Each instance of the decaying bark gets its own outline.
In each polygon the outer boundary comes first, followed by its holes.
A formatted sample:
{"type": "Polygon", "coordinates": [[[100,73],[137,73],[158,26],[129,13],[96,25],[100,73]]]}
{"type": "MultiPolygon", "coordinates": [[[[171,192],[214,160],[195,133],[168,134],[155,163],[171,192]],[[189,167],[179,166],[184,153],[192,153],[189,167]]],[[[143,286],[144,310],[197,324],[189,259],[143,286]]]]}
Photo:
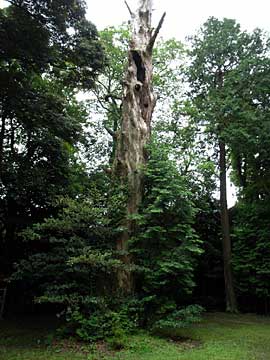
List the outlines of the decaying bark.
{"type": "MultiPolygon", "coordinates": [[[[131,259],[128,253],[128,241],[134,232],[135,226],[134,222],[129,217],[137,213],[140,204],[142,199],[143,181],[142,168],[147,159],[145,147],[150,138],[152,113],[154,109],[156,100],[152,90],[152,51],[155,41],[164,19],[165,13],[162,17],[155,31],[151,28],[152,5],[152,0],[140,0],[139,8],[134,14],[128,6],[132,21],[132,37],[128,53],[128,64],[123,85],[122,116],[121,128],[117,140],[117,146],[113,168],[113,176],[118,177],[122,183],[127,185],[128,189],[128,196],[126,209],[127,213],[127,217],[123,224],[125,229],[117,240],[117,250],[123,252],[123,262],[127,265],[131,264],[131,259]]],[[[130,270],[121,270],[118,274],[118,286],[125,293],[131,292],[133,287],[132,276],[130,270]]]]}

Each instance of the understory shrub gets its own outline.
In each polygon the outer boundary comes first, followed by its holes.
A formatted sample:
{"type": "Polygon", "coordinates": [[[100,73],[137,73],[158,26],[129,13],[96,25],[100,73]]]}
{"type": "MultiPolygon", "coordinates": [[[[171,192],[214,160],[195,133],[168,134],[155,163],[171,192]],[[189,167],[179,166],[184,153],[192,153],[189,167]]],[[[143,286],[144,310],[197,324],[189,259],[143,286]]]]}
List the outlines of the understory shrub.
{"type": "Polygon", "coordinates": [[[13,279],[26,281],[35,291],[35,301],[39,303],[54,303],[61,307],[61,315],[65,317],[67,330],[83,340],[90,341],[111,337],[112,345],[116,347],[121,345],[124,334],[134,330],[139,326],[151,326],[157,321],[179,320],[178,315],[184,316],[178,308],[189,303],[194,283],[193,278],[198,256],[201,252],[201,242],[193,228],[196,211],[185,178],[181,177],[174,162],[169,160],[166,150],[154,146],[150,148],[148,164],[145,170],[145,193],[139,213],[134,216],[137,224],[136,230],[130,242],[130,251],[133,261],[128,270],[134,273],[135,283],[134,294],[128,298],[121,297],[117,288],[117,271],[126,266],[116,250],[116,240],[121,230],[121,221],[124,215],[123,206],[126,194],[124,188],[114,187],[106,193],[97,190],[89,198],[74,200],[65,198],[57,216],[48,219],[26,230],[22,234],[24,241],[31,242],[32,255],[18,263],[13,279]]]}
{"type": "Polygon", "coordinates": [[[234,221],[233,234],[233,267],[236,279],[237,292],[243,309],[247,311],[257,311],[257,309],[266,313],[270,313],[270,290],[269,286],[270,282],[270,224],[269,219],[270,207],[269,199],[250,202],[240,202],[237,207],[234,221]]]}
{"type": "Polygon", "coordinates": [[[137,328],[138,324],[137,314],[129,310],[129,304],[132,308],[131,301],[120,299],[109,300],[99,298],[95,308],[91,311],[90,309],[84,311],[78,307],[76,308],[70,308],[67,314],[67,326],[81,339],[85,341],[95,341],[100,339],[109,338],[116,344],[116,342],[122,343],[126,333],[131,333],[137,328]]]}
{"type": "Polygon", "coordinates": [[[138,225],[138,230],[131,243],[132,253],[138,266],[142,269],[137,275],[138,291],[141,297],[145,299],[145,311],[147,315],[145,322],[149,325],[162,315],[167,316],[168,312],[173,311],[180,305],[190,304],[192,291],[195,285],[194,280],[194,274],[199,256],[202,252],[200,240],[194,229],[194,221],[197,210],[192,201],[192,195],[188,188],[188,184],[185,178],[179,174],[175,162],[169,159],[168,150],[154,143],[151,147],[148,161],[145,171],[145,193],[140,212],[137,217],[138,225]]]}
{"type": "Polygon", "coordinates": [[[175,311],[170,313],[166,316],[159,320],[154,323],[152,327],[152,332],[158,334],[162,334],[164,331],[169,330],[184,328],[189,326],[200,321],[204,310],[200,305],[190,305],[186,307],[175,311]]]}

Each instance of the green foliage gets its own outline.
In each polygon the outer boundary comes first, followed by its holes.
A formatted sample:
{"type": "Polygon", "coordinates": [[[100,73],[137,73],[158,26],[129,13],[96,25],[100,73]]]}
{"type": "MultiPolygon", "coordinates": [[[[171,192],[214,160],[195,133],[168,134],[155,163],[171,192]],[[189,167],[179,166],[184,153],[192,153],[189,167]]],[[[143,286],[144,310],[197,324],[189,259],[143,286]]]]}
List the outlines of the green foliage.
{"type": "Polygon", "coordinates": [[[233,263],[235,272],[237,279],[237,286],[240,298],[245,299],[244,307],[249,310],[249,304],[255,303],[257,306],[262,299],[264,303],[263,311],[268,312],[268,307],[270,296],[269,286],[270,276],[269,268],[270,264],[269,217],[270,210],[269,205],[269,201],[259,201],[250,203],[243,202],[238,205],[235,216],[233,232],[234,236],[234,249],[233,263]],[[249,298],[249,302],[245,301],[249,298]]]}
{"type": "Polygon", "coordinates": [[[47,219],[43,222],[25,230],[21,234],[26,244],[31,250],[32,254],[18,264],[11,280],[26,282],[25,290],[35,296],[35,302],[57,304],[60,312],[58,316],[64,316],[66,323],[65,332],[75,334],[83,340],[92,341],[112,337],[117,341],[125,332],[130,331],[138,325],[138,309],[137,302],[132,299],[122,299],[117,296],[116,281],[116,271],[123,266],[115,249],[115,237],[118,232],[117,225],[119,210],[119,197],[113,194],[109,207],[106,197],[93,188],[88,198],[76,200],[65,198],[60,199],[56,204],[58,208],[58,215],[47,219]]]}
{"type": "MultiPolygon", "coordinates": [[[[88,100],[89,110],[92,114],[95,114],[95,122],[90,124],[93,141],[90,145],[88,151],[88,156],[95,159],[99,153],[98,163],[100,163],[100,155],[102,155],[102,162],[107,164],[109,157],[109,163],[113,162],[116,145],[116,138],[115,134],[119,131],[121,122],[122,86],[122,82],[127,64],[126,56],[130,38],[130,30],[125,24],[117,28],[113,27],[107,28],[100,32],[101,41],[107,55],[107,61],[102,72],[99,76],[96,85],[92,91],[92,97],[88,100]]],[[[166,137],[164,123],[170,122],[171,115],[173,106],[182,95],[183,91],[181,86],[184,64],[184,57],[185,51],[182,43],[174,39],[160,40],[155,47],[153,53],[153,88],[159,99],[156,105],[154,116],[154,127],[159,129],[160,137],[166,137]]]]}
{"type": "Polygon", "coordinates": [[[85,309],[83,312],[81,310],[72,308],[67,315],[68,328],[75,330],[75,334],[82,340],[87,341],[96,341],[96,340],[108,338],[112,347],[122,346],[120,345],[125,339],[126,334],[131,332],[137,327],[136,321],[128,307],[130,303],[126,300],[123,304],[116,299],[112,301],[108,299],[98,299],[94,310],[92,312],[90,307],[87,312],[85,309]]]}
{"type": "Polygon", "coordinates": [[[189,70],[189,77],[193,84],[194,90],[200,92],[201,96],[205,92],[215,89],[219,86],[218,78],[222,73],[222,76],[234,69],[243,61],[249,58],[255,58],[265,51],[264,43],[262,33],[259,29],[250,34],[244,31],[241,31],[240,24],[234,20],[225,18],[220,20],[211,16],[202,26],[197,34],[191,38],[192,48],[190,52],[191,60],[191,66],[189,70]]]}
{"type": "Polygon", "coordinates": [[[187,71],[189,81],[191,85],[191,94],[194,99],[194,104],[198,111],[196,118],[214,138],[220,138],[227,140],[224,133],[230,125],[236,121],[240,114],[235,112],[236,109],[240,110],[241,106],[241,102],[236,102],[233,94],[235,89],[229,79],[242,76],[240,72],[242,64],[256,62],[261,57],[265,55],[267,51],[265,35],[258,29],[251,33],[241,31],[240,26],[235,20],[228,19],[219,20],[211,16],[201,28],[199,32],[191,40],[192,47],[190,51],[191,64],[187,71]]]}
{"type": "Polygon", "coordinates": [[[224,113],[226,121],[226,127],[223,132],[223,137],[230,148],[231,163],[233,170],[232,180],[239,188],[239,202],[233,212],[234,227],[233,232],[233,237],[234,270],[236,274],[238,293],[244,308],[249,310],[261,308],[261,311],[268,312],[269,297],[268,288],[269,278],[267,269],[269,264],[269,226],[268,222],[269,214],[269,159],[268,152],[270,143],[269,128],[269,65],[269,39],[258,30],[254,32],[252,45],[254,52],[243,58],[239,64],[227,74],[224,84],[222,100],[219,105],[224,113]],[[246,298],[250,298],[247,305],[246,298]]]}
{"type": "Polygon", "coordinates": [[[40,302],[51,302],[69,305],[83,302],[87,303],[89,295],[96,295],[96,291],[97,284],[93,284],[98,278],[100,272],[107,272],[107,261],[108,255],[112,246],[109,222],[104,215],[105,209],[101,201],[96,206],[95,197],[91,199],[82,199],[78,200],[64,199],[61,202],[60,212],[57,217],[52,217],[47,219],[41,224],[37,224],[30,228],[26,229],[22,234],[23,238],[29,245],[32,250],[37,249],[27,260],[22,260],[16,272],[13,277],[17,279],[24,277],[29,285],[32,284],[39,287],[37,294],[43,295],[36,300],[40,302]],[[88,260],[85,265],[85,258],[88,260]]]}
{"type": "Polygon", "coordinates": [[[146,301],[146,306],[149,317],[168,312],[167,304],[179,304],[190,295],[194,286],[193,276],[197,258],[201,253],[201,242],[193,229],[194,217],[196,212],[184,178],[180,176],[174,162],[169,160],[167,151],[153,144],[150,149],[150,153],[145,172],[145,193],[138,219],[139,229],[132,242],[132,251],[136,259],[136,263],[142,268],[142,274],[138,274],[142,293],[146,301]]]}
{"type": "Polygon", "coordinates": [[[172,330],[173,329],[178,329],[187,327],[195,323],[198,323],[202,318],[202,312],[205,310],[201,306],[197,305],[190,305],[185,308],[178,310],[176,310],[160,320],[156,321],[152,327],[152,331],[157,334],[162,333],[162,331],[168,329],[172,330]]]}
{"type": "Polygon", "coordinates": [[[58,216],[46,219],[43,223],[37,224],[23,232],[23,237],[34,253],[19,264],[13,278],[17,280],[22,279],[35,291],[36,302],[59,304],[64,312],[69,328],[84,340],[92,340],[112,336],[117,347],[117,338],[133,328],[146,322],[150,323],[176,310],[176,306],[189,297],[194,286],[193,276],[197,258],[201,251],[201,243],[192,227],[196,213],[184,178],[180,176],[173,161],[169,161],[167,152],[156,147],[151,148],[149,160],[145,173],[145,190],[144,198],[140,211],[136,216],[139,225],[138,231],[132,239],[131,250],[134,261],[130,268],[138,280],[134,297],[130,299],[122,299],[117,296],[116,275],[118,270],[126,266],[120,260],[115,248],[116,237],[121,229],[121,222],[123,215],[121,208],[123,203],[124,189],[110,190],[110,197],[101,194],[98,188],[93,187],[88,198],[76,200],[64,199],[58,204],[58,216]]]}
{"type": "Polygon", "coordinates": [[[81,1],[23,1],[11,0],[9,7],[0,10],[0,155],[0,226],[1,232],[0,239],[2,271],[9,273],[12,264],[23,250],[17,236],[17,232],[34,222],[39,221],[52,213],[51,202],[59,195],[77,196],[78,191],[84,192],[84,182],[87,177],[84,166],[78,160],[78,148],[84,146],[86,137],[84,130],[87,118],[85,107],[75,99],[75,95],[78,88],[88,89],[93,87],[94,81],[104,62],[104,56],[96,28],[85,19],[85,3],[81,1]],[[83,179],[79,185],[79,178],[83,179]]]}
{"type": "MultiPolygon", "coordinates": [[[[269,39],[261,30],[257,29],[250,33],[241,30],[241,26],[231,19],[218,20],[210,17],[197,34],[191,40],[191,65],[188,69],[188,78],[191,85],[190,93],[192,97],[195,110],[192,115],[195,121],[205,134],[205,139],[212,145],[213,159],[217,160],[218,151],[217,144],[223,145],[229,163],[230,158],[233,169],[233,180],[240,188],[241,204],[247,201],[246,208],[253,207],[252,201],[268,198],[265,190],[269,181],[268,172],[268,160],[264,159],[262,148],[269,143],[266,130],[269,126],[268,114],[269,110],[269,101],[267,80],[269,72],[269,39]]],[[[241,215],[238,219],[234,241],[235,245],[234,250],[238,264],[234,269],[239,272],[237,278],[240,288],[241,278],[239,265],[242,253],[237,253],[246,240],[247,249],[250,243],[249,236],[257,227],[255,222],[245,228],[246,217],[241,215]],[[247,236],[244,241],[244,232],[247,236]]],[[[220,175],[226,173],[228,166],[223,165],[223,170],[220,163],[220,175]]],[[[218,250],[216,245],[207,251],[218,250]]],[[[215,245],[213,237],[210,242],[215,245]]],[[[250,266],[249,260],[245,266],[250,266]]],[[[217,231],[216,237],[220,236],[217,231]]],[[[268,261],[266,253],[266,264],[268,261]]],[[[242,212],[240,204],[240,213],[242,212]]]]}
{"type": "Polygon", "coordinates": [[[227,85],[231,88],[232,97],[230,107],[234,112],[236,116],[234,123],[230,125],[226,134],[232,148],[232,154],[233,178],[235,182],[240,188],[241,197],[249,201],[261,199],[266,199],[269,195],[269,164],[268,151],[270,144],[269,127],[270,129],[269,113],[270,105],[268,93],[269,93],[269,76],[270,62],[267,54],[265,54],[258,59],[244,62],[239,68],[237,73],[232,73],[227,85]]]}
{"type": "Polygon", "coordinates": [[[94,84],[93,80],[103,66],[104,60],[103,52],[99,42],[97,30],[94,25],[86,20],[85,15],[85,3],[79,0],[77,1],[24,1],[10,0],[11,6],[1,11],[0,23],[1,39],[1,55],[4,62],[16,64],[21,70],[34,71],[40,74],[46,70],[59,79],[68,87],[75,87],[91,88],[94,84]]]}
{"type": "Polygon", "coordinates": [[[220,224],[220,214],[218,201],[209,197],[208,200],[204,198],[198,198],[199,211],[197,212],[195,224],[195,229],[202,242],[202,246],[203,252],[199,259],[198,267],[195,272],[195,279],[196,287],[194,291],[194,301],[200,304],[209,311],[212,311],[223,307],[224,295],[223,261],[222,254],[222,248],[220,224]]]}
{"type": "Polygon", "coordinates": [[[268,56],[269,42],[261,31],[244,32],[234,20],[210,18],[192,40],[188,70],[184,62],[187,54],[182,44],[174,39],[159,42],[154,51],[154,67],[153,86],[159,97],[154,122],[153,142],[147,150],[148,162],[144,169],[144,185],[143,200],[138,213],[133,215],[135,231],[128,246],[133,263],[127,267],[134,275],[135,283],[134,296],[124,299],[118,296],[117,272],[126,268],[115,248],[117,237],[122,230],[127,189],[116,185],[97,169],[101,163],[112,163],[121,119],[122,79],[126,64],[126,52],[130,35],[126,27],[105,29],[98,35],[94,26],[85,19],[84,1],[11,1],[12,6],[0,12],[0,91],[1,105],[0,160],[0,213],[2,242],[12,248],[15,238],[23,241],[15,251],[15,259],[22,248],[24,258],[17,266],[13,279],[24,284],[24,289],[34,296],[37,303],[50,303],[58,306],[59,314],[65,317],[67,331],[86,341],[108,338],[112,348],[119,349],[127,342],[126,334],[141,326],[150,326],[156,331],[167,329],[181,330],[199,319],[203,308],[197,305],[186,306],[192,302],[192,292],[197,284],[197,295],[200,300],[206,282],[216,291],[216,284],[222,277],[220,235],[216,202],[211,199],[216,186],[215,176],[217,155],[215,146],[220,138],[229,149],[235,183],[241,187],[241,199],[234,217],[234,266],[239,294],[269,301],[269,173],[269,61],[268,56]],[[87,110],[74,98],[78,89],[90,89],[92,96],[87,105],[95,121],[87,120],[87,110]],[[182,88],[184,69],[188,75],[191,99],[187,100],[182,88]],[[36,225],[26,228],[18,238],[16,232],[35,221],[36,225]],[[89,175],[82,161],[93,171],[89,175]],[[21,226],[12,225],[23,218],[21,226]],[[109,141],[104,129],[113,137],[109,141]],[[106,62],[102,49],[107,53],[106,62]]]}

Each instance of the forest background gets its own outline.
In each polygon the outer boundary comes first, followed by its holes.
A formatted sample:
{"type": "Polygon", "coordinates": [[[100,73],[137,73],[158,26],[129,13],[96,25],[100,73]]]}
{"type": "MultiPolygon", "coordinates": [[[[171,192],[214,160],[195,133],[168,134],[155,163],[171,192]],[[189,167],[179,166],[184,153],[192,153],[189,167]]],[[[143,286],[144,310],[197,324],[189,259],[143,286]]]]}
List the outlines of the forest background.
{"type": "Polygon", "coordinates": [[[105,29],[98,33],[94,25],[86,19],[84,1],[24,1],[10,0],[11,6],[1,10],[1,121],[0,144],[1,208],[1,281],[9,283],[8,309],[55,312],[66,319],[67,330],[86,340],[93,340],[121,332],[132,331],[135,327],[165,328],[169,326],[182,326],[197,319],[203,308],[269,313],[270,242],[269,237],[269,82],[269,34],[257,29],[246,33],[235,20],[210,17],[186,44],[174,39],[159,40],[152,52],[155,38],[150,38],[149,64],[153,55],[153,82],[147,83],[145,53],[130,47],[132,34],[127,26],[105,29]],[[129,84],[124,75],[135,76],[134,95],[150,122],[154,106],[153,124],[146,129],[149,135],[142,149],[141,161],[133,173],[125,170],[125,157],[133,154],[125,138],[124,119],[129,117],[127,97],[122,91],[129,84]],[[226,180],[229,171],[238,193],[238,202],[229,212],[226,200],[226,180]],[[88,98],[78,101],[78,94],[91,94],[88,98]],[[139,183],[135,198],[133,184],[139,183]],[[131,69],[126,67],[128,52],[131,69]],[[152,84],[156,99],[151,94],[152,84]],[[13,294],[22,293],[20,299],[13,294]]]}

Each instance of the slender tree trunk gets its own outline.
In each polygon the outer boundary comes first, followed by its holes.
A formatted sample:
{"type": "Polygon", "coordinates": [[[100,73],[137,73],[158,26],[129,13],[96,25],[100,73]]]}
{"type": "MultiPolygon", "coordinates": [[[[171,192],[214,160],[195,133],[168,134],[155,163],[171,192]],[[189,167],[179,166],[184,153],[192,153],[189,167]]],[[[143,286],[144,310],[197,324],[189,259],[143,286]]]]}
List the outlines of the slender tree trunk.
{"type": "Polygon", "coordinates": [[[14,160],[15,152],[15,129],[12,117],[10,120],[10,148],[11,154],[14,160]]]}
{"type": "Polygon", "coordinates": [[[4,113],[2,115],[1,121],[0,138],[0,180],[2,180],[3,160],[4,160],[4,141],[5,135],[6,119],[4,113]]]}
{"type": "Polygon", "coordinates": [[[126,206],[126,217],[123,223],[124,227],[123,231],[117,240],[117,249],[123,254],[122,259],[127,269],[118,271],[118,288],[125,294],[132,292],[133,288],[133,279],[132,274],[128,267],[131,263],[131,258],[128,252],[128,242],[135,230],[136,224],[130,217],[138,212],[138,209],[142,199],[143,183],[142,167],[147,161],[145,146],[148,142],[150,138],[152,114],[155,106],[155,99],[152,89],[152,51],[155,41],[164,19],[165,13],[162,17],[157,28],[154,32],[151,25],[152,7],[152,0],[140,0],[140,4],[138,10],[134,13],[129,9],[132,19],[133,31],[128,54],[128,64],[123,85],[122,118],[121,127],[117,140],[117,145],[113,167],[113,176],[119,178],[122,184],[128,185],[128,194],[126,206]]]}
{"type": "Polygon", "coordinates": [[[219,153],[220,159],[219,163],[220,169],[220,207],[221,217],[222,239],[223,251],[224,273],[225,286],[226,302],[226,311],[235,313],[237,310],[237,305],[235,293],[234,289],[232,269],[231,260],[231,247],[230,228],[228,211],[227,204],[227,197],[226,182],[227,184],[226,175],[226,153],[225,144],[221,139],[219,142],[219,153]]]}

